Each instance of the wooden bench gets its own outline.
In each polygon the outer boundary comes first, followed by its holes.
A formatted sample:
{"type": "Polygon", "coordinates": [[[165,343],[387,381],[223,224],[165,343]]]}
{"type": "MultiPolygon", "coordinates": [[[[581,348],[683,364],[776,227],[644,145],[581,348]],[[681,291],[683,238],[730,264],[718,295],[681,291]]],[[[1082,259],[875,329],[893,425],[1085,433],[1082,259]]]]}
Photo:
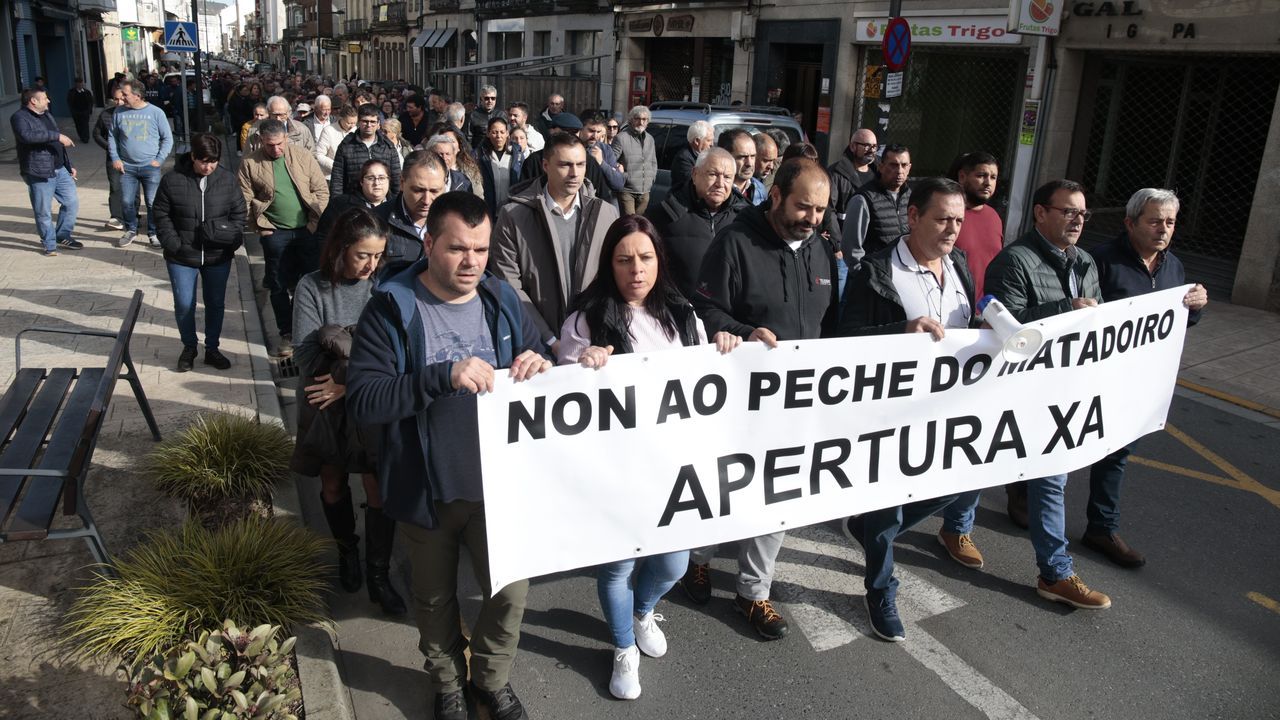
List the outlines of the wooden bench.
{"type": "Polygon", "coordinates": [[[111,561],[84,497],[84,484],[118,377],[129,382],[155,441],[162,439],[129,353],[130,339],[142,306],[142,290],[136,290],[118,332],[32,327],[19,332],[15,340],[16,377],[0,401],[0,542],[84,537],[96,561],[105,565],[111,561]],[[21,337],[28,333],[47,333],[114,338],[115,342],[103,368],[22,368],[21,337]],[[59,498],[62,502],[62,515],[79,515],[82,528],[52,529],[59,498]]]}

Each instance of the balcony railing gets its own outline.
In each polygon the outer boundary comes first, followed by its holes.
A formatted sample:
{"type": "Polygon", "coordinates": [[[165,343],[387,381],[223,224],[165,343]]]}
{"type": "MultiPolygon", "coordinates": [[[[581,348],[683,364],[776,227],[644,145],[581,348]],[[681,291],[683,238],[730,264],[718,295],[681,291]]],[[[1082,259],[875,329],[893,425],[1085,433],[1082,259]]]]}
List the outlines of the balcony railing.
{"type": "Polygon", "coordinates": [[[407,26],[406,13],[406,2],[394,2],[385,4],[374,5],[370,26],[371,30],[399,29],[407,26]]]}
{"type": "Polygon", "coordinates": [[[368,21],[362,18],[358,19],[346,20],[343,24],[342,36],[349,38],[356,38],[364,36],[368,30],[368,21]]]}

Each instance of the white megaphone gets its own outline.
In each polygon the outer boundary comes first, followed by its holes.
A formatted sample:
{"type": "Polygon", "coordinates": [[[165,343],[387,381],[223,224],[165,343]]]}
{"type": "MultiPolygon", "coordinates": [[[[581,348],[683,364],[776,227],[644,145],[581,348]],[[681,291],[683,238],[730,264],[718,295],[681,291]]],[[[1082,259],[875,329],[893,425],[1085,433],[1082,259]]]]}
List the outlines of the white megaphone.
{"type": "Polygon", "coordinates": [[[997,334],[1003,343],[1001,355],[1008,363],[1019,363],[1030,359],[1039,349],[1043,340],[1043,334],[1037,329],[1024,327],[1001,302],[992,295],[986,295],[977,303],[980,316],[997,334]]]}

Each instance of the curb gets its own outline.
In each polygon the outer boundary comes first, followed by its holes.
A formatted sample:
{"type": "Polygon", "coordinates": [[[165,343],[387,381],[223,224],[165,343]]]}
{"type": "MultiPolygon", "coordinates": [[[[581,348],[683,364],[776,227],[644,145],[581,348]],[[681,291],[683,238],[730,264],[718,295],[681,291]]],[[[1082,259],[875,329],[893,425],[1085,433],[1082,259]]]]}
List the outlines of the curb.
{"type": "Polygon", "coordinates": [[[1273,418],[1280,419],[1280,410],[1266,405],[1230,394],[1219,390],[1182,379],[1178,379],[1177,385],[1185,388],[1268,416],[1273,418]]]}
{"type": "MultiPolygon", "coordinates": [[[[323,627],[316,623],[294,628],[297,639],[295,651],[304,702],[304,711],[308,720],[355,720],[350,694],[341,678],[336,655],[335,638],[323,627]]],[[[257,306],[249,255],[243,245],[236,253],[237,273],[242,314],[253,313],[253,318],[245,317],[245,324],[258,420],[285,427],[285,421],[267,354],[262,316],[257,306]]],[[[287,482],[278,486],[273,494],[273,509],[277,516],[302,519],[301,503],[295,482],[287,482]]]]}

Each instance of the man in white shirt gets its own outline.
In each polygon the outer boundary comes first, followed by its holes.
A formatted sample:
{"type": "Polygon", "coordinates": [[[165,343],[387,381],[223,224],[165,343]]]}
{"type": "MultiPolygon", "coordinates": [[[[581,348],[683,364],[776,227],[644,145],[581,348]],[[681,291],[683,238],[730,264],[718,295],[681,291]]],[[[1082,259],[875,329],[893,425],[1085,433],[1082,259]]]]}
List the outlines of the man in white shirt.
{"type": "MultiPolygon", "coordinates": [[[[878,252],[866,256],[849,282],[838,336],[922,332],[940,340],[948,329],[973,327],[973,282],[962,251],[953,249],[966,213],[962,186],[950,179],[928,178],[916,183],[907,212],[909,232],[878,252]]],[[[893,544],[896,537],[954,501],[955,494],[878,510],[844,520],[844,534],[861,544],[866,553],[865,601],[874,634],[884,640],[897,643],[905,639],[905,631],[896,608],[897,581],[894,577],[893,544]]],[[[969,544],[980,568],[981,555],[969,544]]]]}
{"type": "Polygon", "coordinates": [[[508,117],[510,121],[509,131],[519,128],[524,130],[527,140],[529,154],[543,150],[545,146],[545,138],[538,130],[528,123],[529,106],[521,101],[513,104],[508,109],[508,117]]]}

